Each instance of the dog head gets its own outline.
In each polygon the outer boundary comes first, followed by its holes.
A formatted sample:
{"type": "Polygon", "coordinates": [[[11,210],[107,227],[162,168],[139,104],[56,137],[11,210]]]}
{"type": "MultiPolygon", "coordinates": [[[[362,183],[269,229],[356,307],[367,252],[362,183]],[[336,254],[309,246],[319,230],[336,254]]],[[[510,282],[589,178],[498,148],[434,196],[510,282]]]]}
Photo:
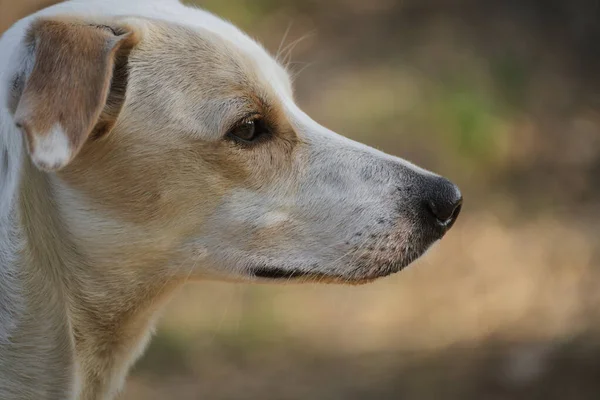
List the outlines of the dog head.
{"type": "Polygon", "coordinates": [[[33,21],[21,47],[19,68],[12,77],[11,110],[23,134],[33,163],[49,174],[60,216],[80,252],[96,263],[141,269],[150,264],[164,277],[199,277],[229,280],[308,280],[360,283],[397,272],[420,256],[454,224],[463,200],[457,187],[444,178],[339,135],[316,123],[296,106],[288,73],[266,51],[232,26],[206,13],[173,4],[175,14],[160,19],[141,17],[111,17],[92,21],[86,18],[46,16],[33,21]]]}

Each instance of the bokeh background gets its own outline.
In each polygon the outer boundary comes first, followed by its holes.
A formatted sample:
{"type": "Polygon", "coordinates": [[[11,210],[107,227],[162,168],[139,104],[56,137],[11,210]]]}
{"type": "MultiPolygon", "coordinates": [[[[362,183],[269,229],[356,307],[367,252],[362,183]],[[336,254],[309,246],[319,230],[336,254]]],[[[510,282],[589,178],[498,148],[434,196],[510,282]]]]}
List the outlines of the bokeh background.
{"type": "MultiPolygon", "coordinates": [[[[210,0],[193,2],[227,18],[263,43],[273,54],[281,50],[295,77],[298,103],[318,121],[336,131],[446,175],[461,186],[465,199],[463,212],[454,228],[428,255],[400,274],[360,287],[304,285],[283,286],[205,283],[190,285],[168,306],[156,337],[129,379],[123,399],[467,399],[600,399],[600,0],[472,0],[210,0]]],[[[0,0],[0,30],[45,2],[38,0],[0,0]]]]}

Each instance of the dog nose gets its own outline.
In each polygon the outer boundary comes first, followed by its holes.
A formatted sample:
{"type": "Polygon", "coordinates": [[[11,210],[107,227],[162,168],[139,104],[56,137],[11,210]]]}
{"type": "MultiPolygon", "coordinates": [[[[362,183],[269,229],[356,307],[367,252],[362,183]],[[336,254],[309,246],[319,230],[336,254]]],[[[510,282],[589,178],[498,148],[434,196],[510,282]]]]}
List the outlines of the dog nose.
{"type": "Polygon", "coordinates": [[[459,214],[462,206],[462,195],[458,187],[447,179],[442,177],[437,177],[431,180],[426,188],[426,192],[424,196],[424,204],[428,213],[435,218],[436,222],[445,230],[449,229],[453,225],[459,214]]]}

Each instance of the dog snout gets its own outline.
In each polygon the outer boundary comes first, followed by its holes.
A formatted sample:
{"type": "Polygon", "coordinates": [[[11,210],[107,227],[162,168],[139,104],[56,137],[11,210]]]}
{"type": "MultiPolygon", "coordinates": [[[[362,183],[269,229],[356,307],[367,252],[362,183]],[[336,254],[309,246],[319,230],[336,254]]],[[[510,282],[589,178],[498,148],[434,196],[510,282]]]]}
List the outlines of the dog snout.
{"type": "Polygon", "coordinates": [[[444,232],[451,228],[458,216],[461,210],[463,200],[462,195],[458,187],[446,178],[440,177],[435,177],[428,180],[423,189],[422,205],[430,221],[437,226],[444,232]]]}

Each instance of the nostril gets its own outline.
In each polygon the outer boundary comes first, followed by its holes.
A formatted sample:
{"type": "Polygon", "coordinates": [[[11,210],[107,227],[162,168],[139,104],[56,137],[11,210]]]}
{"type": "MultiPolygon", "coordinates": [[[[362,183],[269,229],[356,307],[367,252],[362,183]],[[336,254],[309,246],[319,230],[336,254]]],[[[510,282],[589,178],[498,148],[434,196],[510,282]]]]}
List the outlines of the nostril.
{"type": "Polygon", "coordinates": [[[442,223],[447,230],[451,228],[454,224],[462,208],[462,197],[460,197],[456,203],[451,215],[450,216],[447,220],[442,223]]]}
{"type": "Polygon", "coordinates": [[[452,220],[456,220],[456,219],[460,213],[462,206],[463,201],[462,197],[460,197],[450,217],[452,220]]]}
{"type": "Polygon", "coordinates": [[[444,199],[436,201],[430,199],[427,204],[429,210],[438,221],[445,223],[451,220],[456,218],[460,212],[462,204],[462,197],[452,200],[450,199],[444,199]]]}

